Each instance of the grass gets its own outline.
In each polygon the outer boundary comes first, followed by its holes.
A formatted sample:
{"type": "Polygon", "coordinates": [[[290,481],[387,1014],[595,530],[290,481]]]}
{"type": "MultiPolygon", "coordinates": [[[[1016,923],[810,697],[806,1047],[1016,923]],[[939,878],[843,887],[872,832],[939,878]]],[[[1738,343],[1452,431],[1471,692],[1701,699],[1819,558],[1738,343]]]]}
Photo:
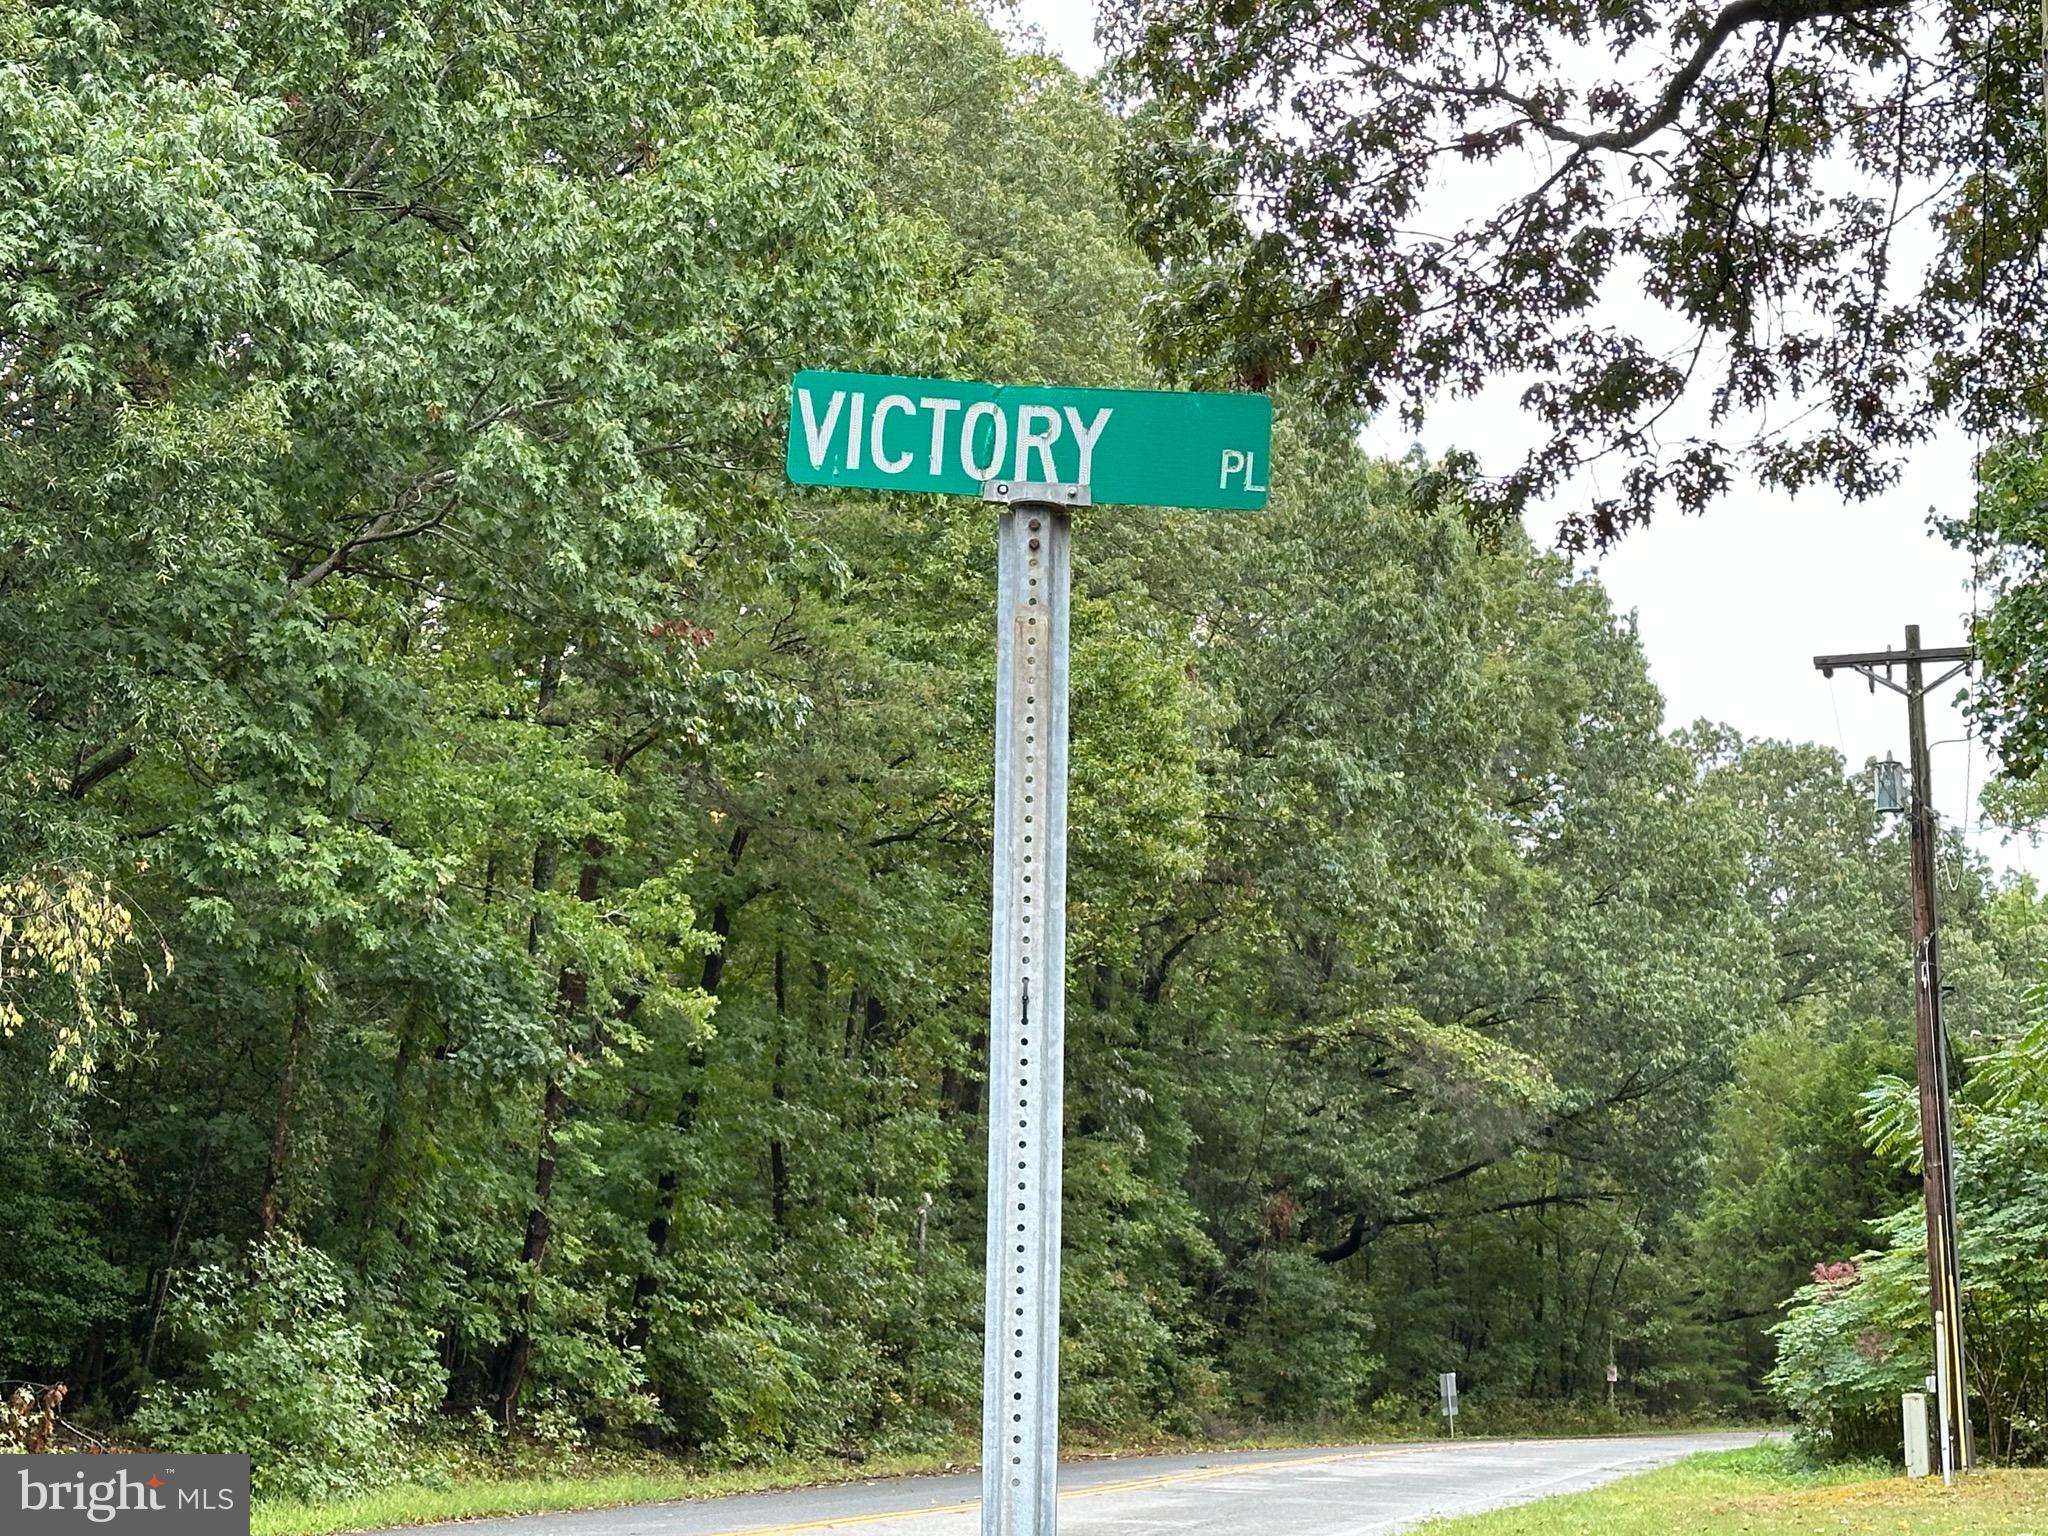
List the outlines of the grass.
{"type": "Polygon", "coordinates": [[[1877,1465],[1815,1468],[1789,1445],[1769,1444],[1745,1450],[1706,1454],[1590,1492],[1554,1498],[1524,1507],[1429,1523],[1416,1536],[2048,1536],[2048,1471],[2003,1470],[1978,1473],[1946,1489],[1938,1478],[1911,1480],[1877,1465]]]}
{"type": "Polygon", "coordinates": [[[655,1456],[513,1475],[468,1474],[446,1486],[406,1483],[327,1503],[307,1504],[258,1500],[252,1512],[252,1536],[308,1536],[474,1518],[612,1507],[957,1470],[976,1463],[980,1445],[962,1445],[919,1455],[873,1458],[858,1464],[839,1459],[789,1459],[762,1466],[714,1467],[655,1456]]]}

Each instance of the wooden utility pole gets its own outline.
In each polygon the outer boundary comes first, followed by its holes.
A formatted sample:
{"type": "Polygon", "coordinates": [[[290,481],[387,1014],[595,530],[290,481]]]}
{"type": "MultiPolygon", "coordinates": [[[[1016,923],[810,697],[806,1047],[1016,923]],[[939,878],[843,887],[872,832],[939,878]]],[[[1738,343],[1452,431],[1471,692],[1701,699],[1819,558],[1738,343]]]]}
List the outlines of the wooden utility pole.
{"type": "Polygon", "coordinates": [[[1918,625],[1908,625],[1904,650],[1815,657],[1814,664],[1827,677],[1838,668],[1850,669],[1905,696],[1908,705],[1910,789],[1909,818],[1917,1062],[1928,1266],[1943,1472],[1970,1470],[1974,1457],[1967,1405],[1959,1265],[1957,1260],[1952,1131],[1946,1034],[1942,1022],[1935,894],[1935,817],[1930,796],[1930,768],[1924,709],[1925,695],[1968,668],[1975,656],[1970,647],[1922,648],[1918,625]],[[1926,663],[1954,663],[1930,684],[1924,676],[1926,663]],[[1906,668],[1903,688],[1891,678],[1894,665],[1906,668]]]}

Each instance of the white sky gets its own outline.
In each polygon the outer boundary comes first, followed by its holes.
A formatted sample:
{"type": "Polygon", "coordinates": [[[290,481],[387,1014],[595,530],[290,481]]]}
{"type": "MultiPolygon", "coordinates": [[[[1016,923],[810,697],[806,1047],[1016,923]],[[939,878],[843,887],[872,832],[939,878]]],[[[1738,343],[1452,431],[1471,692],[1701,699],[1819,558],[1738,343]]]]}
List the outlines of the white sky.
{"type": "MultiPolygon", "coordinates": [[[[1812,740],[1839,748],[1854,767],[1873,756],[1907,756],[1904,700],[1844,672],[1825,682],[1810,664],[1814,655],[1901,646],[1906,623],[1919,623],[1924,645],[1962,644],[1972,608],[1970,561],[1929,531],[1929,509],[1960,515],[1970,506],[1972,444],[1954,432],[1921,449],[1897,488],[1868,502],[1849,504],[1821,489],[1793,498],[1741,485],[1699,519],[1670,516],[1632,533],[1596,563],[1618,609],[1635,609],[1654,678],[1666,697],[1670,726],[1705,717],[1731,725],[1747,735],[1812,740]]],[[[1454,446],[1475,450],[1489,471],[1511,468],[1535,437],[1506,388],[1489,399],[1447,402],[1433,411],[1421,441],[1432,454],[1454,446]]],[[[1093,0],[1017,0],[1013,14],[1080,73],[1098,67],[1093,0]]],[[[1974,802],[1992,767],[1974,741],[1931,749],[1936,807],[1951,824],[1979,822],[1974,802]]],[[[1972,841],[1996,865],[2017,865],[2048,878],[2048,851],[2002,840],[1997,829],[1980,827],[1972,841]]],[[[1967,724],[1945,695],[1929,700],[1929,736],[1936,744],[1966,736],[1967,724]]],[[[1367,445],[1397,455],[1413,440],[1390,420],[1367,430],[1367,445]]],[[[1562,508],[1539,508],[1528,521],[1538,541],[1549,542],[1562,508]]]]}

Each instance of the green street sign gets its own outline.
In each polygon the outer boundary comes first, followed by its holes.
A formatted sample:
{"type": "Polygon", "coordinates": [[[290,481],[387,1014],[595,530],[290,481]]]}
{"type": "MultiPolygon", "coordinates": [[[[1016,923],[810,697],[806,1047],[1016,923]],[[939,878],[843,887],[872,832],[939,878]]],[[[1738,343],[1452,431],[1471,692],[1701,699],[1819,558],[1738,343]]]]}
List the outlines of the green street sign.
{"type": "Polygon", "coordinates": [[[787,474],[793,483],[978,496],[988,481],[1047,482],[1087,486],[1090,502],[1249,510],[1267,504],[1272,406],[1264,395],[1044,388],[805,370],[793,380],[787,439],[787,474]]]}

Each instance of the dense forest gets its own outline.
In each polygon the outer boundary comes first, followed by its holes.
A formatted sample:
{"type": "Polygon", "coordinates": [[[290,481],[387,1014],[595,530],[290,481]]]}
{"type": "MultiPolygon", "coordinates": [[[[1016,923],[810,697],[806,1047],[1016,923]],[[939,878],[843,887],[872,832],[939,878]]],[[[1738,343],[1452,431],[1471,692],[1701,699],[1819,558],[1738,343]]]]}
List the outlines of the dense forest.
{"type": "MultiPolygon", "coordinates": [[[[788,378],[800,367],[1120,387],[1211,381],[1233,366],[1160,291],[1226,280],[1232,224],[1191,140],[1183,198],[1212,200],[1209,238],[1146,239],[1168,125],[1010,42],[968,0],[665,0],[237,8],[120,0],[0,9],[0,1380],[65,1391],[63,1413],[126,1444],[256,1452],[260,1490],[320,1496],[389,1475],[408,1433],[627,1437],[729,1459],[936,1443],[978,1422],[993,670],[991,517],[978,503],[793,489],[780,479],[788,378]]],[[[1273,504],[1258,514],[1101,507],[1076,515],[1062,1414],[1082,1439],[1424,1422],[1445,1369],[1483,1424],[1603,1412],[1613,1363],[1618,1414],[1801,1414],[1855,1449],[1926,1366],[1917,1219],[1904,829],[1834,750],[1667,722],[1639,640],[1586,564],[1473,507],[1466,462],[1367,458],[1345,392],[1236,374],[1276,394],[1273,504]]],[[[2031,998],[2048,957],[2048,903],[1946,834],[1939,864],[1977,1366],[1995,1455],[2048,1454],[2048,1033],[2031,998]]],[[[2012,679],[2046,648],[2030,622],[2048,499],[2038,447],[2017,441],[1967,528],[2006,580],[1985,644],[2012,679]]],[[[2025,761],[1997,793],[2015,822],[2039,814],[2025,761]]]]}

